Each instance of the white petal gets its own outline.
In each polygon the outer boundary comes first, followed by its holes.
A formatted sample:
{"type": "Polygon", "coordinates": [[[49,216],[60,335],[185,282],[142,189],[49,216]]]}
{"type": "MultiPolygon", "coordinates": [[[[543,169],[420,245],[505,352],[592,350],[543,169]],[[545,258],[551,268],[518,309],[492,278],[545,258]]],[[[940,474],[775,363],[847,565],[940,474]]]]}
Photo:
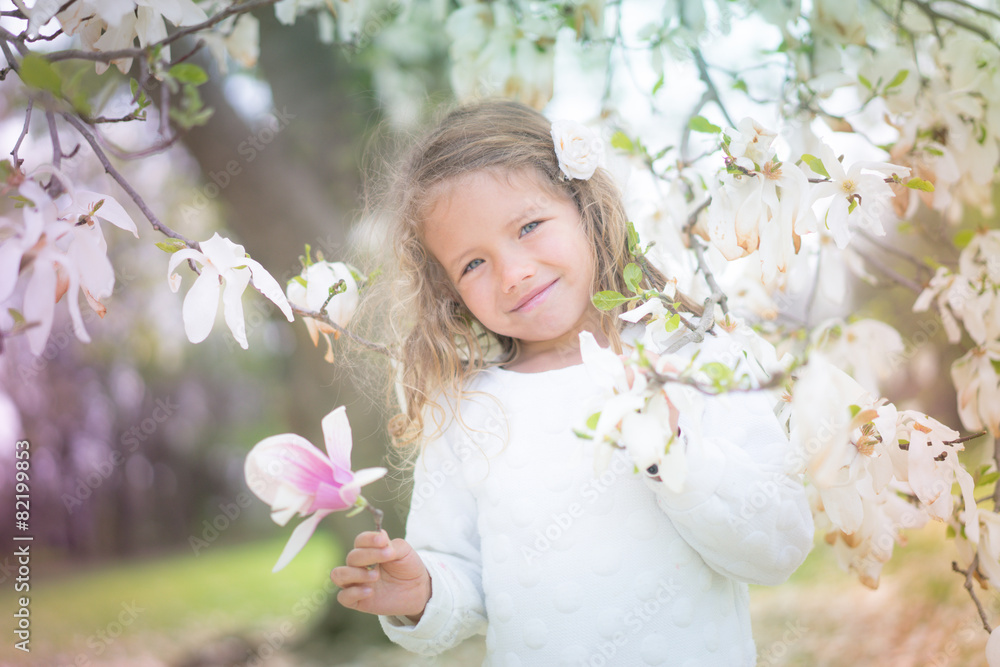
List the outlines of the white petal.
{"type": "Polygon", "coordinates": [[[250,272],[245,269],[227,272],[223,294],[223,303],[225,320],[234,337],[244,350],[248,348],[242,301],[242,296],[250,279],[250,272]]]}
{"type": "Polygon", "coordinates": [[[288,301],[279,284],[263,266],[258,262],[250,258],[246,258],[245,261],[251,272],[252,280],[255,287],[266,297],[278,306],[289,322],[293,321],[294,317],[288,301]]]}
{"type": "Polygon", "coordinates": [[[13,292],[19,276],[19,269],[21,258],[23,254],[23,249],[16,239],[9,239],[0,245],[0,302],[5,301],[13,292]]]}
{"type": "Polygon", "coordinates": [[[301,550],[312,536],[320,521],[331,512],[327,510],[321,510],[306,519],[296,527],[272,571],[277,572],[285,567],[301,550]]]}
{"type": "Polygon", "coordinates": [[[37,258],[33,264],[32,273],[25,291],[23,313],[27,322],[39,322],[38,326],[27,329],[26,334],[32,354],[38,355],[42,353],[51,331],[55,305],[56,282],[56,274],[54,266],[50,262],[38,261],[42,258],[37,258]]]}
{"type": "Polygon", "coordinates": [[[183,303],[182,312],[186,335],[192,343],[199,343],[207,338],[213,327],[218,308],[220,286],[219,281],[219,273],[207,264],[190,289],[183,303]]]}
{"type": "Polygon", "coordinates": [[[181,281],[180,276],[174,273],[177,266],[184,260],[194,260],[198,262],[202,265],[206,265],[208,262],[207,258],[200,252],[191,248],[183,248],[171,254],[168,264],[168,283],[172,292],[176,293],[180,287],[181,281]]]}
{"type": "Polygon", "coordinates": [[[130,231],[138,239],[138,234],[136,224],[121,205],[113,198],[107,195],[81,190],[76,190],[74,200],[78,202],[88,202],[90,206],[103,199],[103,203],[95,215],[100,218],[126,231],[130,231]]]}

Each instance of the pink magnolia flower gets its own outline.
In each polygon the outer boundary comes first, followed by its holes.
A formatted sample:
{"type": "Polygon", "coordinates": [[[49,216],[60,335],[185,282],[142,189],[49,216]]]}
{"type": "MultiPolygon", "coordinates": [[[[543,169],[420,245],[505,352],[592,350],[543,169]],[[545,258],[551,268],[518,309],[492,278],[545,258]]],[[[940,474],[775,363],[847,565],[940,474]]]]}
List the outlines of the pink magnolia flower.
{"type": "Polygon", "coordinates": [[[309,540],[321,520],[330,513],[355,507],[359,510],[369,504],[360,494],[360,488],[384,476],[386,468],[376,467],[352,472],[350,460],[352,445],[352,435],[345,408],[341,406],[329,413],[322,422],[326,448],[326,456],[300,435],[288,433],[268,437],[256,444],[246,457],[245,476],[250,490],[271,507],[271,518],[282,527],[296,514],[309,517],[296,527],[272,571],[277,572],[287,565],[309,540]]]}

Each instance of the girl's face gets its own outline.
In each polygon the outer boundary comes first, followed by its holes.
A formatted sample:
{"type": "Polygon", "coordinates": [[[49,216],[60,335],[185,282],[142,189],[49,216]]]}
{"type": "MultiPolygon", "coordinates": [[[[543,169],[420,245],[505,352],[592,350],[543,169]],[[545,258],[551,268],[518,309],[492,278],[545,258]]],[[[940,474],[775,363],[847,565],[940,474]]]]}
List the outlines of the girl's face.
{"type": "Polygon", "coordinates": [[[557,367],[579,357],[578,333],[583,330],[597,332],[599,319],[591,300],[594,276],[594,254],[574,202],[545,188],[539,174],[528,170],[507,174],[478,171],[449,182],[430,210],[424,222],[424,243],[446,272],[470,312],[491,332],[520,340],[520,355],[510,366],[530,366],[532,371],[557,367]]]}

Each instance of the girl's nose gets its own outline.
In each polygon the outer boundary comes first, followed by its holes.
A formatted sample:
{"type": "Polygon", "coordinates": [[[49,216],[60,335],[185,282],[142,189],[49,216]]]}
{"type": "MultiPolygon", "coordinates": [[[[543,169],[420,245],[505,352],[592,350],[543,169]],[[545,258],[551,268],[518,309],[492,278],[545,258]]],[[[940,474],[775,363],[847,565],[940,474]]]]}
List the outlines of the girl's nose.
{"type": "Polygon", "coordinates": [[[521,257],[513,257],[504,259],[501,276],[503,292],[508,293],[516,289],[519,284],[525,280],[531,278],[534,274],[534,267],[532,263],[521,257]]]}

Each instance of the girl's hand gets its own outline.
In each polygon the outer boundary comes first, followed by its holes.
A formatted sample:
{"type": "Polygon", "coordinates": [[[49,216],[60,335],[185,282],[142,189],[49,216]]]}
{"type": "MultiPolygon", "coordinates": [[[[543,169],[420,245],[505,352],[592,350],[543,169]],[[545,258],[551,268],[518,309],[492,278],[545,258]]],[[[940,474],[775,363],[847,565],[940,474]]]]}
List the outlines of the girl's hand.
{"type": "Polygon", "coordinates": [[[390,541],[385,530],[364,532],[355,539],[354,548],[347,554],[345,566],[334,568],[331,573],[331,580],[342,589],[337,596],[338,602],[346,607],[373,614],[408,616],[412,622],[418,622],[431,595],[431,581],[428,571],[417,554],[405,540],[398,538],[390,541]]]}

